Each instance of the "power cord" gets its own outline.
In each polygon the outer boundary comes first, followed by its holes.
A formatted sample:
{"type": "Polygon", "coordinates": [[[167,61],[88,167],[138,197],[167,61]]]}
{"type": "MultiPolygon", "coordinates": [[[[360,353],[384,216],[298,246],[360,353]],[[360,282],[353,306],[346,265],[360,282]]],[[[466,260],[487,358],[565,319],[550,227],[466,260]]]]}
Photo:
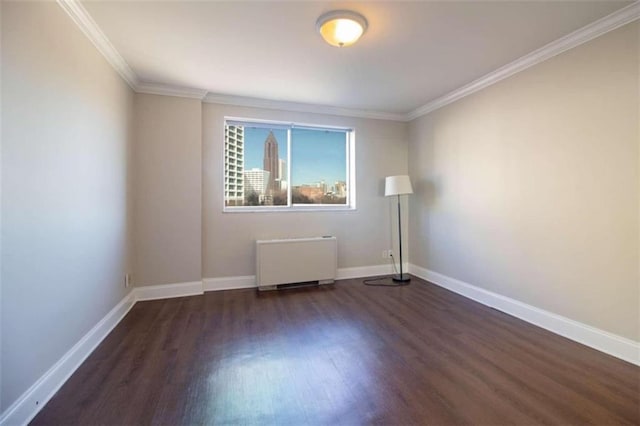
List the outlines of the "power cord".
{"type": "MultiPolygon", "coordinates": [[[[409,284],[409,282],[394,282],[391,276],[387,276],[378,278],[371,279],[367,279],[363,280],[363,284],[370,286],[381,286],[396,287],[405,286],[409,284]]],[[[389,254],[392,260],[393,271],[397,274],[398,272],[393,254],[389,254]]]]}
{"type": "Polygon", "coordinates": [[[395,274],[399,274],[399,272],[396,265],[395,260],[394,256],[393,258],[393,253],[390,253],[389,255],[392,260],[392,264],[393,270],[395,274]]]}

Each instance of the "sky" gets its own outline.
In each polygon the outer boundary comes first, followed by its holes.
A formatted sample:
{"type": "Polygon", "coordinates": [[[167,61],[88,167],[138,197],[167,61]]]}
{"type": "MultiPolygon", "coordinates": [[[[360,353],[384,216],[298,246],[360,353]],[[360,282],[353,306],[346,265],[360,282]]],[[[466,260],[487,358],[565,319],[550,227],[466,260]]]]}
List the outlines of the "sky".
{"type": "MultiPolygon", "coordinates": [[[[346,181],[346,137],[344,132],[301,129],[292,129],[291,153],[292,163],[292,186],[297,186],[303,184],[311,184],[323,180],[330,186],[337,181],[346,181]]],[[[244,143],[245,149],[245,170],[253,168],[263,169],[264,143],[269,133],[269,129],[245,127],[245,139],[244,143]]],[[[272,131],[278,142],[279,158],[287,160],[287,130],[277,129],[272,131]]]]}

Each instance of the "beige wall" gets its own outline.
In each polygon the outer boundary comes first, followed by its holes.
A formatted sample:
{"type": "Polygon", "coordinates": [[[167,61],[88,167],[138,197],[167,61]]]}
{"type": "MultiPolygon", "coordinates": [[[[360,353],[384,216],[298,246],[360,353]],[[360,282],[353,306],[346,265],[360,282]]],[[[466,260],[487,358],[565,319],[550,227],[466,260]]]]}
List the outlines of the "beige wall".
{"type": "Polygon", "coordinates": [[[133,282],[138,286],[201,281],[202,197],[201,185],[202,179],[202,116],[200,100],[164,96],[136,94],[135,99],[135,210],[135,245],[133,282]]]}
{"type": "Polygon", "coordinates": [[[123,277],[127,267],[130,236],[128,174],[133,93],[59,6],[52,2],[2,2],[2,231],[2,400],[0,410],[4,410],[51,367],[125,296],[123,277]]]}
{"type": "Polygon", "coordinates": [[[634,340],[640,340],[639,319],[639,76],[639,25],[634,23],[612,32],[410,123],[409,170],[419,189],[410,202],[411,263],[634,340]]]}
{"type": "Polygon", "coordinates": [[[338,238],[339,268],[386,264],[381,257],[381,251],[389,248],[394,234],[395,206],[390,199],[384,197],[384,176],[407,173],[407,136],[405,123],[263,109],[210,104],[204,103],[203,111],[203,276],[207,278],[218,277],[255,275],[255,240],[259,239],[300,237],[324,235],[334,235],[338,238]],[[356,176],[357,210],[337,212],[235,213],[223,213],[224,116],[276,120],[314,124],[353,127],[356,133],[356,176]]]}

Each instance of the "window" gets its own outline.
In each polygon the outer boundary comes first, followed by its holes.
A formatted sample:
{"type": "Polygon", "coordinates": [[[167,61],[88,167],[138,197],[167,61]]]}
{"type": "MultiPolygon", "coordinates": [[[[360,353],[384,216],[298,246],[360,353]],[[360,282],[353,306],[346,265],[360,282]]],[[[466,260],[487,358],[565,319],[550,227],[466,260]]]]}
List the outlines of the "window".
{"type": "Polygon", "coordinates": [[[244,120],[225,119],[225,138],[224,201],[225,211],[241,211],[321,209],[354,209],[353,166],[353,143],[354,133],[351,129],[244,120]]]}

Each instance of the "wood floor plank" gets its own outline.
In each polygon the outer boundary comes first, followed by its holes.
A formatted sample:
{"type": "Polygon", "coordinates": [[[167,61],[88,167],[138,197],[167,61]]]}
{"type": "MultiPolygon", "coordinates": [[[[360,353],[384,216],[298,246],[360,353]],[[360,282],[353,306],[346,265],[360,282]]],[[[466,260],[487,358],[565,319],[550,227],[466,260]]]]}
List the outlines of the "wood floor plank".
{"type": "Polygon", "coordinates": [[[32,425],[211,424],[278,425],[432,424],[441,425],[640,424],[640,368],[561,337],[414,277],[411,285],[397,288],[362,286],[361,280],[344,280],[330,286],[261,293],[251,289],[207,293],[200,296],[138,303],[32,421],[32,425]]]}

